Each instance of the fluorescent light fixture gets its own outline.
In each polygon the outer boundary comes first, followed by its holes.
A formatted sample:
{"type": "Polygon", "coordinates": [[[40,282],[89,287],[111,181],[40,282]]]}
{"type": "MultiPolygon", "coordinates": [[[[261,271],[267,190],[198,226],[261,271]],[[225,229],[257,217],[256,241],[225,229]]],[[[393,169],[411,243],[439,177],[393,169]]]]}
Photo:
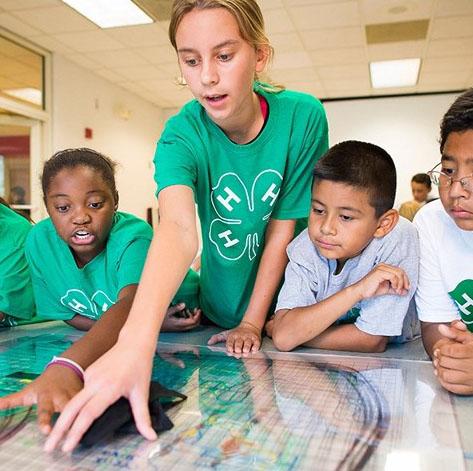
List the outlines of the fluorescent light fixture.
{"type": "Polygon", "coordinates": [[[372,62],[370,64],[370,71],[372,87],[377,88],[404,87],[413,86],[417,84],[421,60],[420,58],[415,58],[413,59],[407,59],[386,61],[372,62]]]}
{"type": "Polygon", "coordinates": [[[62,1],[102,28],[108,28],[152,23],[153,19],[150,17],[133,2],[130,0],[64,0],[62,1]]]}
{"type": "Polygon", "coordinates": [[[5,89],[1,90],[4,94],[9,95],[22,100],[41,106],[42,104],[42,94],[41,90],[33,88],[18,88],[16,89],[5,89]]]}

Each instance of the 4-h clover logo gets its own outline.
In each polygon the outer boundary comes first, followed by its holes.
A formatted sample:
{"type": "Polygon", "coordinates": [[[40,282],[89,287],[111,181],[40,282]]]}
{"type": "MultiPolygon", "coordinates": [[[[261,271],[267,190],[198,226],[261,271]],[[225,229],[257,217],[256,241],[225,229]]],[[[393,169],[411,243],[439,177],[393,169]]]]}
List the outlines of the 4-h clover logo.
{"type": "Polygon", "coordinates": [[[211,222],[209,230],[209,238],[216,248],[220,256],[227,260],[237,260],[247,254],[249,260],[253,260],[256,256],[265,227],[262,223],[270,217],[281,188],[282,174],[269,168],[257,175],[249,191],[238,175],[234,173],[226,173],[220,177],[216,186],[212,188],[211,197],[211,203],[218,217],[211,222]]]}
{"type": "Polygon", "coordinates": [[[61,304],[79,314],[89,318],[96,319],[111,306],[114,304],[107,295],[107,294],[100,290],[95,292],[91,299],[81,290],[77,289],[69,289],[66,293],[60,300],[61,304]]]}
{"type": "Polygon", "coordinates": [[[459,311],[461,317],[463,321],[467,326],[470,331],[473,331],[473,280],[464,280],[459,283],[456,288],[449,293],[456,305],[459,311]]]}

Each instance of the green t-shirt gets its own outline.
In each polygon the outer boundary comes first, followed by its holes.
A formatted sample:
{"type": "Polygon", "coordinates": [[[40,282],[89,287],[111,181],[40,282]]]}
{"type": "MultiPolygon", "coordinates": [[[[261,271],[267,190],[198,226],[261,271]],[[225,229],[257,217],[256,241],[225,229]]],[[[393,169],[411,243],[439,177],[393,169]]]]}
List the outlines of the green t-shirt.
{"type": "Polygon", "coordinates": [[[31,319],[34,313],[34,306],[32,286],[24,249],[26,237],[32,226],[26,219],[1,203],[0,205],[0,312],[21,319],[31,319]]]}
{"type": "Polygon", "coordinates": [[[236,144],[210,119],[201,105],[195,99],[184,106],[179,114],[169,120],[158,143],[155,158],[155,178],[159,192],[171,185],[186,185],[193,189],[202,228],[203,243],[201,271],[200,304],[206,316],[222,327],[233,328],[239,323],[246,310],[253,288],[264,245],[265,230],[270,219],[297,219],[307,217],[309,211],[312,170],[317,159],[326,151],[328,144],[326,117],[321,103],[312,96],[290,91],[267,93],[256,84],[254,89],[268,101],[269,114],[264,128],[256,139],[245,145],[236,144]]]}
{"type": "Polygon", "coordinates": [[[50,218],[44,220],[33,227],[26,241],[26,255],[30,266],[38,317],[44,319],[69,320],[77,314],[96,320],[118,300],[119,292],[129,284],[138,284],[152,237],[152,229],[147,223],[130,214],[117,212],[104,250],[82,268],[78,267],[69,246],[58,236],[50,218]]]}

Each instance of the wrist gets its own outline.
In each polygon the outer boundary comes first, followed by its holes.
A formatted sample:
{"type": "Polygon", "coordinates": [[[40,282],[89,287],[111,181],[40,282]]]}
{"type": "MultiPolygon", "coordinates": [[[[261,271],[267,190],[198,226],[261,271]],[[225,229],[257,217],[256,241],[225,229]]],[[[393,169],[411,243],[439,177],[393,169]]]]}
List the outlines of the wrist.
{"type": "Polygon", "coordinates": [[[60,366],[68,369],[75,374],[76,377],[82,382],[84,382],[84,375],[85,373],[82,367],[76,362],[70,359],[65,357],[53,356],[52,360],[47,364],[45,370],[51,367],[56,366],[60,366]]]}
{"type": "Polygon", "coordinates": [[[353,303],[353,305],[363,300],[364,298],[362,286],[360,286],[359,282],[357,282],[352,285],[345,288],[347,294],[349,298],[353,303]]]}
{"type": "Polygon", "coordinates": [[[254,322],[248,321],[243,319],[240,323],[239,326],[239,327],[248,328],[252,330],[259,335],[261,334],[262,328],[253,323],[254,322]]]}

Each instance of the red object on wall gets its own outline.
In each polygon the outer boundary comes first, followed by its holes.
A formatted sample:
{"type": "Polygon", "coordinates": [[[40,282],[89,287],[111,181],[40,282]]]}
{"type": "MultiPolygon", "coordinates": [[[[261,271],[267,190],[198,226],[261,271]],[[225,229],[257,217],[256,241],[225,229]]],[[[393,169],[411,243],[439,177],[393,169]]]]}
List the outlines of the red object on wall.
{"type": "Polygon", "coordinates": [[[23,135],[21,136],[0,136],[0,154],[3,155],[15,156],[24,157],[28,157],[30,150],[30,135],[23,135]]]}
{"type": "Polygon", "coordinates": [[[92,139],[93,137],[93,132],[92,128],[90,128],[86,127],[85,130],[85,138],[88,139],[92,139]]]}

